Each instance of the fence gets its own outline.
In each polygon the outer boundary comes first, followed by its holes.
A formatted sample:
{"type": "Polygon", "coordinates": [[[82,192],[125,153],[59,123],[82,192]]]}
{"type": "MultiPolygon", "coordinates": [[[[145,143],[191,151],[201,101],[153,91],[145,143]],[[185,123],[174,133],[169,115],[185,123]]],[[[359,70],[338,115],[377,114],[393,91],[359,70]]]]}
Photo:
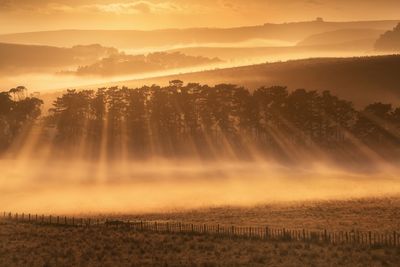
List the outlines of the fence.
{"type": "Polygon", "coordinates": [[[371,246],[377,246],[400,247],[400,235],[397,231],[381,233],[367,231],[339,231],[313,230],[301,229],[293,230],[282,228],[258,227],[248,227],[204,224],[196,224],[177,222],[137,221],[124,221],[113,219],[107,219],[79,218],[62,216],[22,214],[15,213],[3,212],[3,218],[10,221],[34,223],[39,224],[80,227],[100,227],[128,228],[134,231],[146,231],[172,233],[203,234],[231,238],[240,238],[260,240],[279,241],[294,241],[333,244],[347,244],[371,246]]]}

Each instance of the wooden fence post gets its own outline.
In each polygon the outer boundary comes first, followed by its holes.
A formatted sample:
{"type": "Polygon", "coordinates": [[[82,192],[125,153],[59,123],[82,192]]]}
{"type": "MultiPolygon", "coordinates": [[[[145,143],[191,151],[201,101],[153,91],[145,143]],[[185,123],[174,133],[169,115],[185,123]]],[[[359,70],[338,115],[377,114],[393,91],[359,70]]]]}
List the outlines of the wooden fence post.
{"type": "Polygon", "coordinates": [[[371,232],[370,230],[368,233],[368,241],[369,245],[372,245],[371,232]]]}
{"type": "MultiPolygon", "coordinates": [[[[397,231],[376,234],[371,231],[362,232],[358,231],[344,232],[345,231],[329,232],[326,228],[321,231],[315,231],[309,232],[305,229],[300,230],[272,229],[267,226],[263,227],[235,227],[234,225],[228,226],[200,224],[195,226],[194,224],[184,224],[181,222],[172,223],[168,222],[159,224],[156,220],[154,224],[155,231],[177,232],[181,233],[189,230],[193,233],[214,234],[216,232],[217,236],[236,237],[249,237],[250,239],[279,240],[312,241],[323,242],[331,244],[350,243],[362,245],[367,245],[371,246],[377,244],[396,247],[400,245],[400,235],[397,231]]],[[[7,212],[3,211],[3,218],[17,221],[17,222],[26,220],[29,222],[38,222],[45,223],[45,215],[18,213],[7,212]]],[[[76,225],[90,227],[92,226],[92,218],[78,218],[77,225],[75,222],[75,217],[72,217],[72,226],[76,225]]],[[[49,224],[62,224],[63,217],[56,216],[56,220],[53,220],[53,215],[48,215],[49,224]]],[[[153,223],[149,221],[146,226],[143,221],[140,221],[140,230],[143,231],[147,226],[151,231],[153,228],[153,223]]],[[[136,222],[131,224],[128,220],[129,226],[133,226],[136,230],[139,224],[136,222]]],[[[93,225],[100,225],[100,219],[94,219],[93,225]]],[[[64,216],[64,225],[68,225],[67,216],[64,216]]]]}
{"type": "Polygon", "coordinates": [[[269,238],[268,234],[270,234],[268,232],[269,230],[267,225],[265,228],[265,237],[264,235],[265,240],[268,240],[269,238]]]}

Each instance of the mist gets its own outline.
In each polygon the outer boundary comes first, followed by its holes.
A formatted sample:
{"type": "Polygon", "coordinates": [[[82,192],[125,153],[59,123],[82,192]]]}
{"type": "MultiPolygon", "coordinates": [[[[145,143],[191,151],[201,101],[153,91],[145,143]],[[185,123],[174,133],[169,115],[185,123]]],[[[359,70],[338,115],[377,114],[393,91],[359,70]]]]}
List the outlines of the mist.
{"type": "Polygon", "coordinates": [[[394,167],[381,166],[375,172],[370,173],[345,170],[339,167],[317,162],[305,166],[289,167],[266,161],[252,162],[203,162],[156,160],[141,162],[126,162],[114,163],[84,162],[71,159],[62,160],[42,159],[17,160],[2,159],[0,163],[3,175],[0,184],[0,209],[18,212],[29,212],[58,214],[97,213],[144,213],[159,212],[215,206],[250,206],[260,204],[294,201],[348,199],[366,197],[396,196],[400,190],[399,170],[394,167]]]}
{"type": "MultiPolygon", "coordinates": [[[[239,156],[208,159],[201,158],[196,150],[190,147],[192,156],[178,158],[161,156],[155,153],[144,159],[138,160],[125,156],[127,148],[117,157],[107,155],[107,150],[102,145],[96,159],[84,158],[85,150],[94,145],[81,139],[73,153],[63,153],[66,148],[54,145],[58,135],[41,123],[20,133],[0,162],[3,173],[0,182],[0,208],[21,212],[28,210],[45,213],[100,213],[117,212],[126,213],[149,212],[226,205],[252,206],[262,203],[324,199],[343,199],[394,195],[399,192],[400,186],[395,160],[388,162],[364,145],[357,145],[364,157],[367,153],[368,166],[363,162],[342,164],[324,152],[314,153],[314,147],[308,151],[294,146],[284,147],[295,160],[288,163],[273,157],[265,157],[253,143],[248,148],[252,156],[245,160],[239,156]]],[[[61,48],[42,46],[32,46],[2,45],[14,52],[4,64],[8,68],[16,62],[12,57],[19,56],[21,51],[33,57],[19,65],[24,67],[20,73],[2,74],[2,92],[21,84],[28,88],[28,93],[39,93],[44,101],[41,113],[46,116],[54,101],[68,89],[95,89],[101,87],[134,85],[139,87],[156,83],[163,84],[183,74],[191,78],[185,82],[203,81],[210,84],[234,82],[243,85],[276,83],[268,73],[253,71],[249,77],[234,75],[234,69],[224,77],[216,73],[221,69],[229,72],[231,68],[278,62],[287,62],[289,71],[292,60],[316,58],[345,58],[383,55],[390,52],[374,50],[373,45],[378,35],[395,22],[326,23],[322,21],[300,23],[257,26],[253,29],[271,29],[272,36],[267,30],[263,35],[245,28],[200,30],[204,36],[198,40],[189,38],[193,28],[182,31],[167,30],[176,36],[164,42],[158,39],[158,32],[150,32],[146,45],[135,46],[131,39],[124,41],[119,32],[100,32],[106,36],[119,36],[116,40],[109,38],[102,45],[120,45],[115,48],[96,45],[61,48]],[[104,66],[103,60],[114,57],[131,58],[137,55],[148,61],[149,54],[160,53],[181,53],[182,57],[193,59],[205,59],[204,64],[185,67],[167,67],[162,70],[128,74],[134,67],[128,66],[124,71],[119,64],[100,71],[77,75],[78,69],[87,66],[104,66]],[[56,63],[48,59],[46,68],[38,70],[43,62],[30,51],[40,51],[43,56],[50,51],[61,58],[56,63]],[[291,31],[281,36],[278,27],[286,27],[291,31]],[[297,36],[289,33],[297,28],[302,29],[297,36]],[[233,32],[242,33],[247,32],[246,37],[236,36],[233,32]],[[202,77],[205,72],[212,76],[212,80],[202,77]],[[362,26],[364,30],[353,30],[354,26],[362,26]],[[214,36],[215,32],[221,32],[221,36],[214,36]],[[376,25],[379,30],[372,30],[376,25]]],[[[5,40],[18,40],[28,44],[47,36],[37,44],[60,45],[60,39],[53,37],[64,32],[50,32],[1,36],[5,40]]],[[[74,45],[84,33],[77,31],[66,31],[72,36],[70,45],[74,45]]],[[[103,40],[94,32],[90,31],[86,42],[103,40]]],[[[232,148],[226,145],[216,153],[231,154],[232,148]]],[[[356,101],[353,95],[344,95],[347,100],[356,101]]],[[[290,81],[291,72],[284,74],[286,82],[290,81]]],[[[117,141],[119,147],[127,147],[127,143],[117,141]]],[[[131,31],[132,36],[145,33],[131,31]]],[[[290,136],[281,137],[284,144],[290,136]]],[[[101,136],[107,135],[102,129],[101,136]]],[[[382,94],[394,99],[390,94],[382,94]]]]}
{"type": "MultiPolygon", "coordinates": [[[[167,88],[124,89],[111,89],[88,94],[95,98],[102,94],[110,99],[104,105],[106,114],[97,126],[93,109],[87,108],[87,114],[80,113],[82,109],[77,106],[71,111],[68,106],[72,101],[65,102],[59,97],[59,113],[52,111],[49,117],[40,118],[36,123],[25,123],[8,148],[2,155],[0,161],[1,176],[0,181],[0,209],[21,212],[61,214],[116,213],[147,213],[194,209],[213,206],[252,206],[260,204],[294,201],[298,202],[312,200],[343,200],[356,198],[397,196],[400,189],[400,183],[397,151],[393,145],[385,146],[386,142],[368,145],[369,140],[358,140],[357,132],[349,129],[342,134],[342,127],[332,130],[337,141],[333,141],[334,147],[324,148],[316,144],[319,139],[311,140],[304,145],[303,140],[309,140],[296,121],[284,120],[286,127],[271,129],[266,133],[272,135],[257,140],[249,133],[245,134],[237,125],[237,121],[246,119],[238,117],[229,121],[237,134],[230,134],[219,127],[213,127],[214,131],[206,131],[205,123],[196,133],[182,133],[190,123],[179,128],[176,124],[172,130],[168,124],[158,125],[166,121],[171,122],[171,117],[160,121],[156,111],[163,104],[151,105],[158,94],[167,90],[178,93],[189,89],[178,84],[167,88]],[[145,102],[148,109],[144,114],[153,112],[154,116],[143,120],[149,128],[141,133],[140,123],[129,125],[129,109],[116,119],[122,123],[111,124],[115,110],[112,98],[122,92],[127,100],[138,101],[140,94],[130,99],[128,93],[141,93],[147,96],[145,102]],[[73,112],[79,112],[79,118],[84,120],[81,125],[73,112]],[[55,126],[45,123],[52,120],[51,115],[55,118],[55,126]],[[173,142],[175,133],[182,134],[173,142]],[[274,146],[267,145],[275,142],[279,149],[274,146]]],[[[70,91],[64,95],[64,99],[90,101],[88,96],[75,91],[70,91]]],[[[386,141],[396,143],[392,138],[397,132],[386,126],[390,131],[386,141]]],[[[238,87],[228,86],[224,92],[244,92],[238,87]]],[[[385,125],[384,121],[374,120],[372,127],[385,125]]],[[[204,92],[223,89],[224,85],[216,88],[203,88],[204,92]]],[[[333,136],[327,135],[319,144],[326,144],[333,136]]],[[[220,104],[229,105],[228,98],[220,98],[220,104]]],[[[166,106],[175,100],[163,99],[166,106]]],[[[177,110],[185,106],[183,101],[177,105],[177,110]]],[[[351,103],[335,101],[347,105],[351,108],[351,103]]],[[[329,124],[327,130],[336,126],[329,124]]],[[[265,114],[276,114],[273,110],[265,114]]]]}

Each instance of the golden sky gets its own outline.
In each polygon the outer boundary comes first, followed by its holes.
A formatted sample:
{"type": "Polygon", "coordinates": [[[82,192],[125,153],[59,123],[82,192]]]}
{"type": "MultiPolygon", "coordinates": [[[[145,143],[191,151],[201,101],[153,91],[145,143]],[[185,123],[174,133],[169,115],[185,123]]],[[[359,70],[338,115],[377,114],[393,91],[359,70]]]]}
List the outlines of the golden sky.
{"type": "Polygon", "coordinates": [[[310,20],[320,16],[330,21],[346,20],[400,19],[400,0],[394,0],[99,0],[95,1],[81,0],[0,0],[0,33],[61,29],[148,29],[171,28],[204,27],[226,27],[261,24],[267,22],[281,22],[310,20]]]}

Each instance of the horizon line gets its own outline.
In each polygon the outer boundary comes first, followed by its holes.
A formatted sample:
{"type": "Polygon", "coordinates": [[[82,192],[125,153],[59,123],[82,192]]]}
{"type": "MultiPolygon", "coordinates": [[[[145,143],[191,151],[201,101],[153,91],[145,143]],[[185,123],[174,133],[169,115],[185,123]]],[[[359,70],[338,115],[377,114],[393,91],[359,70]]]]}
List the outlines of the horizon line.
{"type": "Polygon", "coordinates": [[[74,31],[126,31],[149,32],[165,31],[176,30],[185,30],[208,29],[236,29],[254,27],[261,27],[269,25],[284,25],[302,23],[357,23],[380,22],[400,22],[400,18],[398,19],[383,19],[361,20],[326,20],[318,21],[318,18],[313,20],[292,21],[282,22],[266,22],[262,24],[252,24],[239,26],[223,27],[217,27],[203,26],[182,28],[178,27],[161,28],[149,29],[125,29],[117,28],[113,29],[95,28],[65,28],[42,30],[38,30],[15,32],[11,32],[5,33],[0,32],[0,35],[12,35],[19,34],[40,33],[51,32],[74,31]]]}

